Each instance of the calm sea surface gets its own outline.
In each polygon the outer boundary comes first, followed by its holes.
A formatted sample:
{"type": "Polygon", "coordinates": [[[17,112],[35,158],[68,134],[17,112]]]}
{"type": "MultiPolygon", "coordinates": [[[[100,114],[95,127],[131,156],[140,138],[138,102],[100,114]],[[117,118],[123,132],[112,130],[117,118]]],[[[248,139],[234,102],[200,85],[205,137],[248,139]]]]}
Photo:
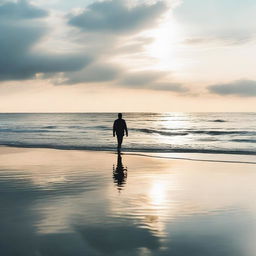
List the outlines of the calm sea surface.
{"type": "MultiPolygon", "coordinates": [[[[151,152],[186,152],[252,154],[256,155],[256,113],[160,113],[124,113],[124,118],[127,122],[129,130],[129,138],[124,140],[124,151],[151,152]]],[[[79,114],[0,114],[0,145],[5,145],[25,147],[41,147],[67,149],[112,150],[116,147],[116,141],[112,136],[112,128],[113,122],[116,118],[116,114],[112,113],[84,113],[79,114]]]]}

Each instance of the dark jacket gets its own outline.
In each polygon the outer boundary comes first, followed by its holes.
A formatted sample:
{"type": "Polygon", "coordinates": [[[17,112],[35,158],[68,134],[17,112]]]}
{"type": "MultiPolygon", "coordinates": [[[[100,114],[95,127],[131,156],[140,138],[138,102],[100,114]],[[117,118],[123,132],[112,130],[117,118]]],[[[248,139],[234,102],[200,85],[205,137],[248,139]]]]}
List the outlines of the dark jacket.
{"type": "Polygon", "coordinates": [[[126,123],[124,119],[118,119],[114,121],[113,128],[113,137],[116,133],[117,136],[124,136],[124,132],[125,130],[127,137],[128,135],[128,131],[126,123]]]}

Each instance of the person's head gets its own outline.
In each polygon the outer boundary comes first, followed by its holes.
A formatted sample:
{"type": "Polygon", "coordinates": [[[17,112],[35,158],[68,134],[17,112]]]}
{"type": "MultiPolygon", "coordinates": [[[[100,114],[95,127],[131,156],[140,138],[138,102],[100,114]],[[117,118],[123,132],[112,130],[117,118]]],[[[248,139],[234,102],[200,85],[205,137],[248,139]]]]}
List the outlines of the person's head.
{"type": "Polygon", "coordinates": [[[122,113],[118,113],[118,118],[121,119],[122,119],[122,113]]]}

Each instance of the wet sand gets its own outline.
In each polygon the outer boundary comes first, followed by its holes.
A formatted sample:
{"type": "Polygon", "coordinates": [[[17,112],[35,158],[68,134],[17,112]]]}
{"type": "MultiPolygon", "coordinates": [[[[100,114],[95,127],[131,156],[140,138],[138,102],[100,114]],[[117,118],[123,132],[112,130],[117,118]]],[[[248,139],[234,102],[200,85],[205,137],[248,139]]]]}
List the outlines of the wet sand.
{"type": "Polygon", "coordinates": [[[136,155],[124,154],[120,156],[112,152],[104,152],[0,147],[0,190],[1,194],[0,239],[1,255],[7,256],[12,255],[28,256],[33,255],[92,255],[137,255],[220,256],[252,256],[256,254],[255,242],[256,228],[256,208],[254,203],[256,195],[256,164],[195,161],[176,159],[166,159],[136,155]]]}

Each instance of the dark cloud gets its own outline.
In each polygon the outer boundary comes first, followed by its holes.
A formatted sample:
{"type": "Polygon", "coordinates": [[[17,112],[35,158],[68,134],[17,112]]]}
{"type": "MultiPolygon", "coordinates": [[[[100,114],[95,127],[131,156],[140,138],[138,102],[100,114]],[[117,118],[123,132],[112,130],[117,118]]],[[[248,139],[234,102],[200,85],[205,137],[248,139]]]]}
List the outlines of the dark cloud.
{"type": "Polygon", "coordinates": [[[146,28],[151,27],[167,9],[165,4],[162,0],[151,5],[147,4],[141,4],[131,7],[127,6],[127,1],[113,0],[111,1],[95,2],[90,5],[80,14],[76,15],[72,15],[69,21],[69,24],[80,28],[83,30],[93,32],[98,32],[127,33],[125,32],[135,31],[146,28]]]}
{"type": "Polygon", "coordinates": [[[96,64],[98,63],[92,63],[94,64],[88,66],[80,71],[76,72],[71,72],[64,74],[66,75],[66,79],[60,83],[63,84],[70,84],[85,83],[106,82],[112,81],[114,80],[121,75],[122,71],[122,69],[116,66],[106,63],[96,64]]]}
{"type": "Polygon", "coordinates": [[[44,11],[34,7],[25,1],[19,1],[16,3],[7,3],[1,6],[0,7],[1,12],[5,11],[5,16],[1,13],[0,34],[0,80],[8,80],[29,79],[34,77],[38,73],[51,73],[71,71],[75,71],[80,69],[90,62],[90,58],[80,54],[54,54],[33,50],[36,45],[48,31],[47,27],[41,22],[34,19],[37,17],[41,17],[45,15],[44,11]],[[20,18],[19,22],[12,17],[20,18]],[[34,22],[28,20],[33,18],[34,22]]]}
{"type": "Polygon", "coordinates": [[[39,18],[44,17],[48,15],[47,11],[44,10],[36,7],[30,4],[25,0],[20,0],[16,2],[7,2],[0,4],[0,19],[6,18],[11,19],[24,19],[39,18]]]}
{"type": "Polygon", "coordinates": [[[250,80],[240,80],[225,84],[218,84],[209,86],[208,89],[211,93],[214,93],[220,95],[233,95],[243,97],[255,97],[256,95],[256,81],[250,80]]]}
{"type": "Polygon", "coordinates": [[[33,77],[37,73],[50,73],[72,71],[78,70],[85,66],[90,60],[88,57],[76,54],[49,54],[30,50],[44,34],[46,28],[38,27],[32,27],[21,25],[16,25],[6,24],[4,25],[0,25],[0,53],[1,57],[0,62],[0,80],[5,80],[28,79],[33,77]]]}

